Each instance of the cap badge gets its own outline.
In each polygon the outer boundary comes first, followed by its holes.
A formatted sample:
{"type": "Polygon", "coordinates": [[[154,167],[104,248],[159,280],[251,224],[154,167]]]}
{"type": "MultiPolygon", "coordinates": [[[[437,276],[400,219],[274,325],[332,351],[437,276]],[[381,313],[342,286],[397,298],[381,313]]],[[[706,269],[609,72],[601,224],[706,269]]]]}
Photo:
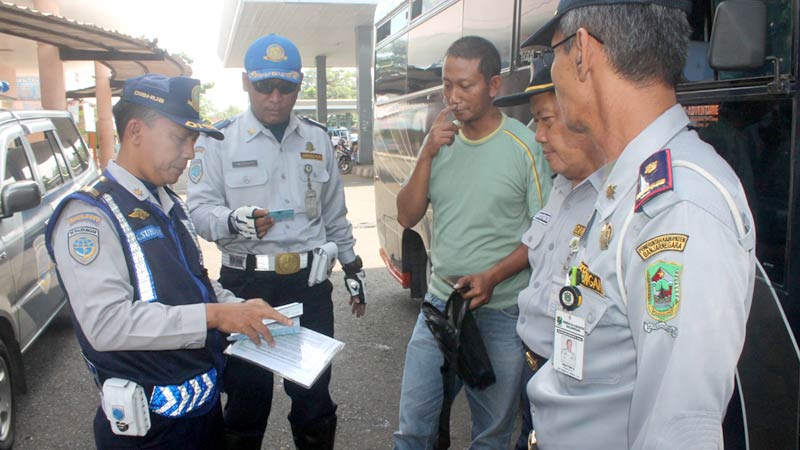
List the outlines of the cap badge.
{"type": "Polygon", "coordinates": [[[191,94],[191,99],[187,101],[188,105],[192,107],[195,111],[199,113],[200,108],[199,104],[200,98],[200,94],[201,88],[199,84],[193,87],[191,94]]]}
{"type": "Polygon", "coordinates": [[[280,62],[288,59],[282,46],[278,44],[272,44],[266,49],[266,54],[264,58],[265,59],[272,62],[280,62]]]}

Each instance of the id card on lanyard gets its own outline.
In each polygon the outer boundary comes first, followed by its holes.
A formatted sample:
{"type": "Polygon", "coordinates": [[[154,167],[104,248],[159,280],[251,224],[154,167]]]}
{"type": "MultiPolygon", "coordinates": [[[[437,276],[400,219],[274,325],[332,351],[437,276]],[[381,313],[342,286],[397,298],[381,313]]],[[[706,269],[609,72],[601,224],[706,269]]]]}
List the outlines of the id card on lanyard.
{"type": "Polygon", "coordinates": [[[553,366],[556,370],[580,381],[583,377],[583,368],[585,333],[586,328],[585,319],[562,310],[556,311],[554,338],[553,366]]]}

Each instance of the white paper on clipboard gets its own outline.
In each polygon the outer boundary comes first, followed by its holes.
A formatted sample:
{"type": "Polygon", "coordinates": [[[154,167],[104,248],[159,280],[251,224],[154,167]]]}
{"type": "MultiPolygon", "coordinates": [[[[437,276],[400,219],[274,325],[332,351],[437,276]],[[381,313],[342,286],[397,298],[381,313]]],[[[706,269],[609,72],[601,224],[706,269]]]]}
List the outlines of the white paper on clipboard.
{"type": "Polygon", "coordinates": [[[245,360],[263,367],[289,380],[306,388],[310,388],[332,361],[333,357],[344,347],[344,343],[309,329],[301,327],[299,333],[274,337],[275,346],[271,347],[264,342],[259,347],[249,340],[236,341],[226,349],[225,353],[245,360]]]}

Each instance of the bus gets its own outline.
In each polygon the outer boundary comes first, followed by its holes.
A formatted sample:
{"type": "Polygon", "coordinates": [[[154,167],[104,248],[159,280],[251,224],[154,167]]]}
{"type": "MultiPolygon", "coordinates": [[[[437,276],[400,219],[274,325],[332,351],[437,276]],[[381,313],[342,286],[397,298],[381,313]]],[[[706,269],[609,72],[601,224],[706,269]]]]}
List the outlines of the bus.
{"type": "MultiPolygon", "coordinates": [[[[690,20],[693,30],[678,96],[698,133],[727,160],[742,180],[756,223],[759,266],[745,344],[736,375],[736,389],[725,418],[725,447],[731,449],[800,449],[800,354],[797,343],[800,326],[800,150],[800,0],[694,0],[690,20]],[[752,8],[739,28],[730,28],[730,15],[715,15],[721,5],[752,8]],[[731,62],[744,55],[758,62],[742,68],[731,62]]],[[[443,105],[441,81],[442,58],[449,44],[464,35],[479,35],[491,41],[499,49],[502,61],[503,95],[520,91],[528,85],[530,60],[535,49],[520,49],[520,44],[554,15],[558,0],[379,0],[375,12],[374,83],[374,151],[376,218],[381,257],[392,276],[417,299],[424,295],[427,285],[432,215],[431,210],[414,228],[404,228],[397,223],[396,198],[401,186],[410,176],[424,138],[443,105]]],[[[530,123],[531,115],[525,105],[503,111],[524,123],[530,123]]]]}

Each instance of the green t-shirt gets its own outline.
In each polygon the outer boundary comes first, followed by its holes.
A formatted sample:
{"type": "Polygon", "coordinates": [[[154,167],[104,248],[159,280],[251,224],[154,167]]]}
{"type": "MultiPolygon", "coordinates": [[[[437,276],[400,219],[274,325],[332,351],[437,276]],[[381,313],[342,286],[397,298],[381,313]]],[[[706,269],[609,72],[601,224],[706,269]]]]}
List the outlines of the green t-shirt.
{"type": "MultiPolygon", "coordinates": [[[[519,121],[503,115],[503,120],[497,130],[480,140],[472,141],[459,133],[452,145],[442,147],[433,161],[428,194],[433,209],[433,226],[431,250],[432,272],[429,289],[432,294],[445,300],[453,290],[441,277],[445,277],[454,282],[459,276],[479,273],[493,266],[514,251],[520,244],[521,236],[529,226],[533,216],[546,201],[551,187],[551,172],[542,154],[541,146],[535,142],[534,133],[519,121]]],[[[498,284],[487,307],[495,309],[503,309],[516,304],[518,294],[528,283],[530,272],[526,269],[498,284]]]]}

